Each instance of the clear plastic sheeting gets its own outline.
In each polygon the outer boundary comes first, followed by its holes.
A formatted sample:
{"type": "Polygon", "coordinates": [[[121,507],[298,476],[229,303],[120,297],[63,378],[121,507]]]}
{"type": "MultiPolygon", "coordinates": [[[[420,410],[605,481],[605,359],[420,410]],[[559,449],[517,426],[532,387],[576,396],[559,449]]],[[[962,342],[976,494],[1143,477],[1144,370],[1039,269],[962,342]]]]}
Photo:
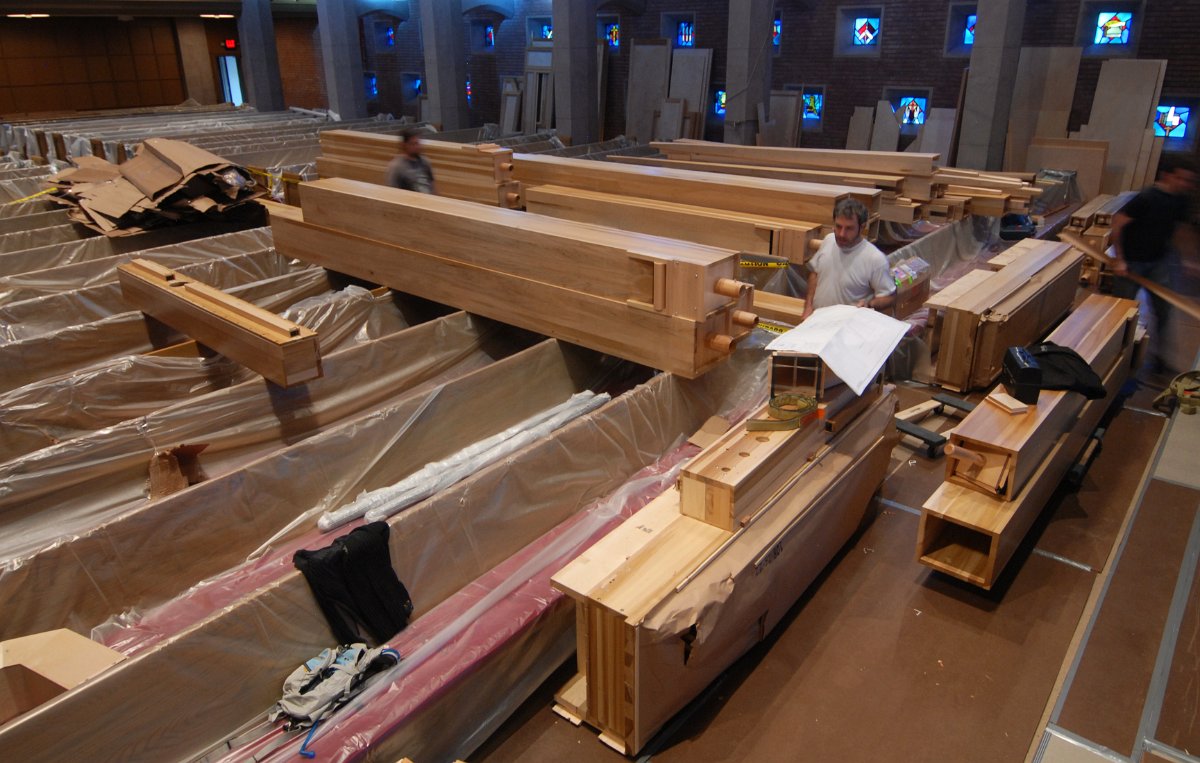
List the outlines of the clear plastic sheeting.
{"type": "Polygon", "coordinates": [[[60,209],[59,205],[58,205],[41,197],[22,202],[16,202],[0,200],[0,218],[6,218],[50,211],[60,209]]]}
{"type": "MultiPolygon", "coordinates": [[[[21,274],[0,277],[0,305],[105,283],[115,283],[117,279],[116,266],[136,257],[144,258],[173,269],[194,263],[217,260],[274,247],[269,226],[143,249],[124,254],[114,252],[86,261],[71,259],[55,259],[34,263],[39,266],[21,274]]],[[[93,246],[104,246],[96,242],[112,242],[102,237],[81,242],[93,246]]],[[[192,276],[207,283],[212,283],[199,274],[192,276]]]]}
{"type": "MultiPolygon", "coordinates": [[[[142,313],[133,311],[117,314],[95,321],[0,345],[0,393],[49,377],[60,375],[126,354],[141,353],[183,342],[187,338],[161,323],[148,321],[142,313]]],[[[306,267],[295,272],[227,289],[229,293],[272,312],[277,312],[304,298],[331,290],[328,273],[320,267],[306,267]]]]}
{"type": "MultiPolygon", "coordinates": [[[[69,758],[83,748],[101,760],[190,758],[202,754],[260,717],[278,697],[280,682],[297,664],[329,644],[328,628],[301,575],[291,568],[288,549],[281,548],[240,570],[145,614],[139,634],[128,630],[130,660],[0,730],[0,746],[18,756],[32,750],[51,759],[69,758]]],[[[413,595],[419,617],[583,508],[625,484],[637,471],[655,462],[713,414],[747,408],[765,393],[765,354],[740,347],[732,359],[701,379],[688,381],[661,374],[519,452],[392,518],[392,565],[413,595]]],[[[369,417],[343,429],[310,457],[243,470],[234,500],[252,507],[251,516],[280,499],[274,490],[291,497],[292,508],[314,505],[331,491],[345,496],[359,491],[350,482],[455,432],[451,427],[437,426],[454,407],[473,404],[475,393],[431,402],[433,415],[399,447],[387,447],[407,420],[369,417]]],[[[578,365],[578,355],[556,352],[562,359],[550,365],[526,356],[477,390],[506,409],[544,403],[544,385],[535,380],[587,375],[588,364],[578,365]],[[540,370],[533,382],[523,370],[532,364],[540,370]]],[[[170,564],[137,560],[152,569],[182,567],[196,560],[184,553],[170,564]]],[[[238,533],[230,528],[208,543],[212,554],[222,554],[224,542],[238,533]]],[[[535,649],[518,660],[542,659],[541,640],[524,640],[535,649]]],[[[310,547],[324,546],[329,539],[314,536],[310,547]]],[[[204,505],[226,512],[222,501],[209,501],[204,505]]],[[[568,628],[573,618],[563,609],[561,622],[568,628]]],[[[563,630],[561,643],[569,651],[569,631],[563,630]]],[[[560,348],[555,341],[537,347],[560,348]]],[[[175,536],[160,526],[163,538],[175,536]]]]}
{"type": "MultiPolygon", "coordinates": [[[[10,276],[108,257],[116,253],[112,240],[101,236],[96,236],[67,242],[51,243],[0,253],[0,276],[10,276]]],[[[37,235],[37,231],[12,234],[26,236],[31,233],[37,235]]]]}
{"type": "Polygon", "coordinates": [[[375,473],[365,432],[379,417],[411,416],[420,401],[445,381],[488,367],[512,340],[460,312],[325,357],[325,378],[301,388],[282,391],[259,380],[231,387],[0,465],[0,519],[5,557],[0,569],[1,638],[65,626],[84,632],[118,610],[168,598],[200,579],[236,564],[311,504],[313,491],[331,489],[333,506],[344,502],[339,490],[375,473]],[[146,500],[144,484],[151,452],[183,443],[212,442],[199,461],[208,478],[189,489],[154,500],[146,500]],[[56,485],[55,474],[80,474],[63,480],[76,486],[56,485]],[[329,439],[339,440],[328,453],[318,444],[329,439]],[[326,430],[338,430],[344,434],[319,436],[326,430]]]}
{"type": "MultiPolygon", "coordinates": [[[[595,501],[454,594],[388,642],[402,654],[402,662],[372,679],[364,691],[319,727],[305,745],[323,761],[339,762],[359,759],[369,748],[373,756],[422,760],[461,760],[474,751],[574,649],[574,603],[550,585],[551,576],[615,527],[674,484],[685,461],[700,450],[685,443],[673,449],[610,494],[595,501]],[[521,673],[515,673],[509,663],[519,645],[527,655],[521,673]]],[[[260,761],[284,761],[294,757],[304,738],[298,738],[267,756],[255,755],[260,761]]],[[[222,763],[243,760],[255,750],[247,745],[222,758],[222,763]]]]}
{"type": "Polygon", "coordinates": [[[6,254],[34,248],[44,247],[91,238],[96,235],[81,227],[71,223],[64,223],[59,225],[43,228],[0,234],[0,254],[6,254]]]}
{"type": "MultiPolygon", "coordinates": [[[[103,319],[113,315],[129,312],[131,305],[124,299],[119,282],[113,281],[0,306],[0,345],[103,319]]],[[[305,269],[270,249],[263,249],[221,259],[179,267],[176,272],[198,279],[217,288],[226,289],[284,275],[305,269]]]]}
{"type": "Polygon", "coordinates": [[[485,467],[557,429],[571,419],[595,409],[610,399],[607,393],[597,394],[588,390],[573,395],[566,401],[538,413],[486,438],[476,441],[441,460],[430,462],[398,483],[361,494],[350,504],[322,515],[318,522],[319,529],[326,533],[363,516],[367,522],[382,521],[417,502],[485,467]]]}
{"type": "MultiPolygon", "coordinates": [[[[0,396],[0,463],[57,443],[149,413],[188,398],[192,398],[257,378],[257,374],[223,357],[180,357],[128,355],[62,376],[42,380],[0,396]]],[[[322,354],[328,355],[341,348],[375,339],[408,326],[390,296],[376,297],[361,287],[352,286],[331,295],[304,300],[285,311],[284,316],[319,333],[322,354]]]]}

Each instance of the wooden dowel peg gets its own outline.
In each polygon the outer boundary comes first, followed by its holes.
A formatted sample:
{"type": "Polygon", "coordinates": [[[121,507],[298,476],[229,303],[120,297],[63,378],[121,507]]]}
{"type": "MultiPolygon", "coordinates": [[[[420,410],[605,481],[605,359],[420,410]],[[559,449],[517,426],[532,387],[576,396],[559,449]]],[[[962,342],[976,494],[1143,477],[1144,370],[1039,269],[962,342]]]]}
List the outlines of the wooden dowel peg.
{"type": "Polygon", "coordinates": [[[735,341],[733,337],[722,334],[717,334],[709,337],[707,343],[710,348],[720,352],[728,353],[732,351],[734,346],[735,341]]]}
{"type": "Polygon", "coordinates": [[[980,467],[986,466],[986,460],[984,456],[976,452],[958,445],[950,444],[946,444],[943,451],[945,455],[958,460],[968,462],[980,467]]]}
{"type": "Polygon", "coordinates": [[[729,278],[719,278],[714,285],[714,292],[722,296],[733,298],[739,298],[745,290],[752,289],[752,285],[729,278]]]}
{"type": "Polygon", "coordinates": [[[756,314],[741,310],[734,310],[731,314],[731,320],[736,325],[748,328],[752,328],[758,324],[758,317],[756,314]]]}

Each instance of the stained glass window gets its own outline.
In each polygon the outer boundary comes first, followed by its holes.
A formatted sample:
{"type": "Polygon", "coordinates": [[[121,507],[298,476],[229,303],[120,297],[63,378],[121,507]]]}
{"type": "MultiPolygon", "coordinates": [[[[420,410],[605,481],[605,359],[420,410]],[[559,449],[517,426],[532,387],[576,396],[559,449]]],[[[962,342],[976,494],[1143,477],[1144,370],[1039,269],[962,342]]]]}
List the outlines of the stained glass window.
{"type": "Polygon", "coordinates": [[[465,85],[465,90],[467,103],[470,104],[472,99],[472,87],[471,80],[468,74],[465,85]]]}
{"type": "Polygon", "coordinates": [[[495,29],[493,24],[487,24],[484,29],[484,47],[491,48],[495,46],[495,29]]]}
{"type": "Polygon", "coordinates": [[[378,87],[377,76],[372,73],[365,73],[364,77],[366,93],[368,98],[374,98],[378,96],[378,87]]]}
{"type": "Polygon", "coordinates": [[[1098,14],[1096,31],[1093,44],[1115,44],[1119,45],[1128,44],[1132,18],[1132,13],[1102,12],[1098,14]]]}
{"type": "Polygon", "coordinates": [[[1174,105],[1159,105],[1156,110],[1154,122],[1154,132],[1156,136],[1168,138],[1182,138],[1186,136],[1188,122],[1190,115],[1190,107],[1174,105]]]}
{"type": "Polygon", "coordinates": [[[395,30],[394,26],[387,26],[385,32],[385,45],[388,47],[395,47],[395,30]]]}
{"type": "Polygon", "coordinates": [[[619,47],[620,41],[620,29],[618,23],[611,23],[606,25],[605,30],[605,37],[610,47],[615,48],[619,47]]]}
{"type": "Polygon", "coordinates": [[[822,116],[823,104],[823,95],[820,93],[806,93],[802,94],[803,113],[802,118],[805,120],[820,120],[822,116]]]}
{"type": "Polygon", "coordinates": [[[924,124],[926,116],[926,99],[921,97],[910,97],[901,97],[897,110],[901,115],[901,124],[919,125],[924,124]]]}
{"type": "Polygon", "coordinates": [[[715,94],[714,103],[714,113],[719,116],[724,116],[726,112],[726,90],[717,90],[715,94]]]}
{"type": "Polygon", "coordinates": [[[540,39],[547,40],[553,40],[553,29],[551,24],[541,24],[539,28],[539,33],[540,39]]]}
{"type": "Polygon", "coordinates": [[[973,45],[975,36],[975,31],[977,18],[977,14],[970,14],[966,16],[963,37],[963,45],[973,45]]]}
{"type": "Polygon", "coordinates": [[[773,46],[777,47],[781,44],[782,24],[781,17],[777,16],[773,21],[772,30],[772,42],[773,46]]]}
{"type": "Polygon", "coordinates": [[[677,47],[694,47],[694,23],[687,21],[679,21],[677,29],[677,47]]]}
{"type": "Polygon", "coordinates": [[[855,19],[854,30],[854,37],[853,41],[855,45],[872,45],[877,44],[878,36],[880,28],[880,19],[877,17],[860,17],[855,19]]]}

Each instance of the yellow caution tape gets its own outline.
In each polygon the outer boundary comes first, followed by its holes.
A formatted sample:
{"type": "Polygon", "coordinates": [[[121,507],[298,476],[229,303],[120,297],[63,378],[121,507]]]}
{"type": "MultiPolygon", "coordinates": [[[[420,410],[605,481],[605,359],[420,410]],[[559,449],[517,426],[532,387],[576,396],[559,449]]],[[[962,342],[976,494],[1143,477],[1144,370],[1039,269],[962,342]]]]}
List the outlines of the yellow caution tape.
{"type": "Polygon", "coordinates": [[[762,322],[757,323],[757,328],[759,328],[775,334],[783,334],[790,330],[790,328],[773,324],[762,322]]]}
{"type": "Polygon", "coordinates": [[[742,260],[738,263],[740,267],[749,268],[776,268],[780,269],[789,267],[791,263],[788,261],[781,262],[769,261],[758,261],[742,260]]]}
{"type": "Polygon", "coordinates": [[[48,193],[58,190],[57,188],[49,188],[23,198],[5,202],[4,206],[23,202],[31,200],[48,193]]]}

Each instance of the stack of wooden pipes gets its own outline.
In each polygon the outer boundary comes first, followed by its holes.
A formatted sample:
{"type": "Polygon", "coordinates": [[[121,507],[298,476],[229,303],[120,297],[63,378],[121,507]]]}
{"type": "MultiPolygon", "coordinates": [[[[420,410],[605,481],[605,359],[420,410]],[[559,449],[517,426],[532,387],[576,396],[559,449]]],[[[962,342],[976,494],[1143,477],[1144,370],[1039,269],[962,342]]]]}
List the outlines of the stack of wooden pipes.
{"type": "Polygon", "coordinates": [[[614,161],[662,167],[794,180],[876,189],[880,192],[879,217],[884,220],[905,223],[920,219],[959,219],[965,214],[998,216],[1010,212],[1026,212],[1029,208],[1030,200],[1042,192],[1033,182],[1034,173],[989,173],[937,166],[939,155],[935,153],[864,151],[743,146],[692,140],[651,143],[663,157],[613,157],[614,161]]]}
{"type": "MultiPolygon", "coordinates": [[[[422,139],[422,152],[431,165],[434,176],[436,193],[441,196],[493,205],[503,205],[509,193],[516,191],[512,179],[512,150],[491,144],[465,144],[422,139]]],[[[342,130],[334,130],[321,133],[321,154],[317,159],[317,170],[321,177],[337,177],[378,184],[386,184],[387,167],[401,150],[402,141],[399,136],[342,130]]]]}

